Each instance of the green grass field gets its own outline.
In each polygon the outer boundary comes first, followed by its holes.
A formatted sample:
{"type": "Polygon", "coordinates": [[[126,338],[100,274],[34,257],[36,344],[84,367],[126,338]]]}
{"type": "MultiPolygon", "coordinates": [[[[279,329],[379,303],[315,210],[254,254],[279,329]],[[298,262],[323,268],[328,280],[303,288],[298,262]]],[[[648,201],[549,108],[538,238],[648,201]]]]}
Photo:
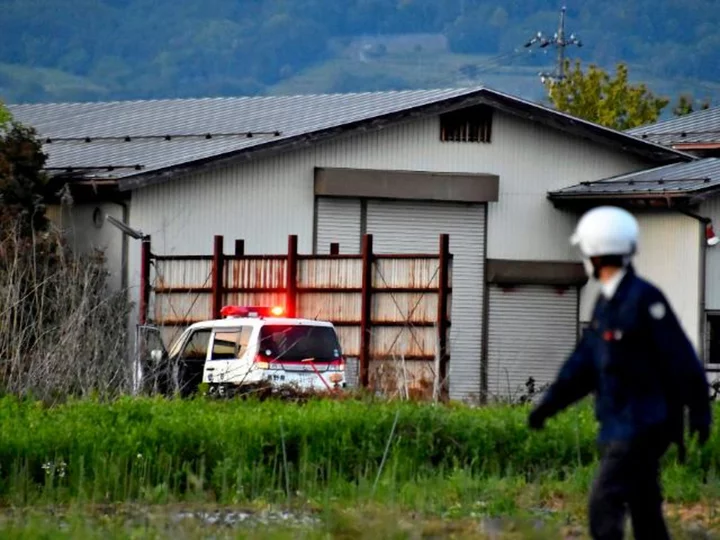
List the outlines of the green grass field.
{"type": "MultiPolygon", "coordinates": [[[[527,408],[510,406],[479,408],[365,400],[313,401],[303,404],[281,402],[139,399],[126,398],[108,404],[82,400],[48,408],[39,402],[0,398],[0,538],[179,538],[214,537],[313,538],[343,537],[408,538],[426,535],[483,538],[489,529],[500,528],[519,537],[558,538],[561,530],[584,531],[585,498],[596,461],[594,440],[596,427],[589,405],[582,405],[550,421],[545,432],[531,434],[526,427],[527,408]]],[[[687,464],[677,465],[674,450],[666,456],[664,476],[669,518],[676,528],[698,526],[719,532],[720,482],[716,474],[720,460],[720,433],[716,430],[703,453],[691,446],[687,464]]]]}

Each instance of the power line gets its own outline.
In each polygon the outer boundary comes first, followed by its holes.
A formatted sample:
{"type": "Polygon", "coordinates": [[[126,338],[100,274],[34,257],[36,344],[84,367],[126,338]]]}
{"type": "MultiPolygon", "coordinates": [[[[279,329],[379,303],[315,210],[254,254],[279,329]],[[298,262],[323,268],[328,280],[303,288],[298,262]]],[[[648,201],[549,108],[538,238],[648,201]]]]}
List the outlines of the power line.
{"type": "Polygon", "coordinates": [[[507,66],[509,61],[510,61],[521,54],[519,50],[514,50],[499,54],[493,57],[488,58],[484,62],[477,64],[468,63],[460,67],[459,71],[469,77],[474,78],[481,74],[487,73],[495,69],[507,66]]]}
{"type": "Polygon", "coordinates": [[[565,20],[566,8],[564,5],[561,9],[558,29],[551,38],[547,38],[540,31],[524,45],[527,48],[537,44],[542,50],[551,45],[557,48],[557,65],[554,73],[540,72],[541,81],[549,80],[551,83],[561,80],[565,78],[565,47],[572,45],[582,47],[582,43],[573,32],[567,39],[565,31],[565,20]]]}

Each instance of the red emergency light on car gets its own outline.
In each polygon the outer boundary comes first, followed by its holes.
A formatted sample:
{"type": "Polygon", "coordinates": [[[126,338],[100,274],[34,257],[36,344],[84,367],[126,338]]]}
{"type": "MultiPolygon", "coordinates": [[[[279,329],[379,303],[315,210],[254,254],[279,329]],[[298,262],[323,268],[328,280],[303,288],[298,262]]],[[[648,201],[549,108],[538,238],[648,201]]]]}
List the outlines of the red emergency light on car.
{"type": "Polygon", "coordinates": [[[259,307],[237,306],[229,305],[223,307],[220,312],[221,316],[225,318],[236,317],[279,317],[283,315],[284,310],[281,306],[269,307],[259,307]]]}

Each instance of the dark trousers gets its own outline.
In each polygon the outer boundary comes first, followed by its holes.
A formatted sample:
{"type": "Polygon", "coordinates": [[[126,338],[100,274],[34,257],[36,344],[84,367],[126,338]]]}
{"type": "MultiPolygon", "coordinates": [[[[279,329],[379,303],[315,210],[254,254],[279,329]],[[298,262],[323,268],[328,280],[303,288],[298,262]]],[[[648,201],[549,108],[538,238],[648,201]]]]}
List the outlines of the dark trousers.
{"type": "Polygon", "coordinates": [[[660,468],[659,462],[669,445],[665,437],[655,436],[632,442],[613,442],[603,446],[600,466],[592,488],[589,504],[590,533],[594,540],[623,540],[625,516],[629,510],[635,540],[662,540],[670,539],[662,513],[663,499],[659,480],[660,468]]]}

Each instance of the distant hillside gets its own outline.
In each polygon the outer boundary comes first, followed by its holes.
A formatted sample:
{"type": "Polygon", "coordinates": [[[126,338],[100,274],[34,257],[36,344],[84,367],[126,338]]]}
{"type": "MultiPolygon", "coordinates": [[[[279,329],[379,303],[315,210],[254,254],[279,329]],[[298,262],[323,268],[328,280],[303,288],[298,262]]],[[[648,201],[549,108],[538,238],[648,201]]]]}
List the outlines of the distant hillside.
{"type": "MultiPolygon", "coordinates": [[[[376,90],[452,86],[479,82],[536,100],[544,95],[536,73],[553,67],[554,50],[528,52],[522,45],[539,30],[551,35],[557,27],[559,3],[542,0],[509,0],[503,3],[474,0],[221,0],[191,1],[139,0],[0,0],[0,99],[9,102],[39,102],[376,90]]],[[[602,2],[568,2],[567,30],[581,36],[585,47],[568,49],[568,55],[611,68],[618,60],[630,63],[632,79],[648,82],[655,91],[673,96],[682,91],[720,101],[720,7],[715,0],[634,0],[606,0],[602,2]]]]}

